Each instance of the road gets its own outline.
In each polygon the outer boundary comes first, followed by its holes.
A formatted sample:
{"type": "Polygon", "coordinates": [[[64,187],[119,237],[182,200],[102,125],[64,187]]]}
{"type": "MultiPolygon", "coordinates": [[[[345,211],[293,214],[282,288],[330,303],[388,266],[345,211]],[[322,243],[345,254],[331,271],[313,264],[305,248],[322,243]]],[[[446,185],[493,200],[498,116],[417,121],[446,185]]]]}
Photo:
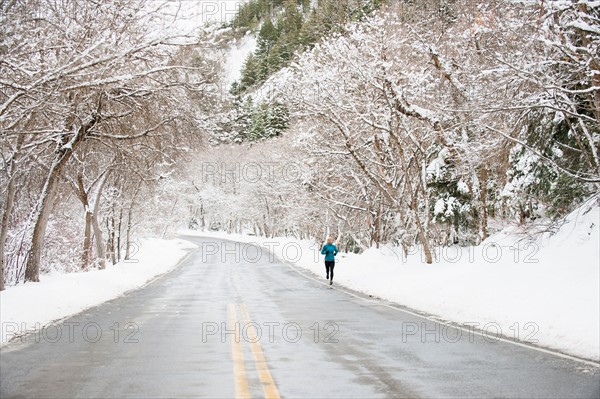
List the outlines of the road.
{"type": "Polygon", "coordinates": [[[107,397],[249,397],[340,398],[344,397],[479,398],[487,397],[596,398],[600,397],[600,376],[596,367],[511,343],[484,339],[481,334],[449,328],[373,299],[326,286],[323,281],[297,272],[293,267],[270,258],[268,254],[253,247],[241,257],[231,242],[210,239],[188,238],[199,246],[174,270],[142,288],[11,343],[0,350],[0,397],[107,397]]]}

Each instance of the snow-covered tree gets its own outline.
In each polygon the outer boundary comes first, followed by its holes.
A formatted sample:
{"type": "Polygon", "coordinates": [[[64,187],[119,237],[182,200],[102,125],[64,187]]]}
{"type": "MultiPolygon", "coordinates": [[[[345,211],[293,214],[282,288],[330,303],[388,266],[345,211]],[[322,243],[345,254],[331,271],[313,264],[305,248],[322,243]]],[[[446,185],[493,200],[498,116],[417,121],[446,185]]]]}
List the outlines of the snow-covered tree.
{"type": "MultiPolygon", "coordinates": [[[[15,211],[11,208],[11,180],[28,173],[31,178],[25,181],[21,176],[20,185],[30,193],[29,201],[19,205],[27,209],[28,217],[19,221],[18,235],[13,237],[19,244],[11,256],[21,264],[26,259],[25,280],[38,282],[42,251],[49,219],[60,193],[59,188],[67,171],[83,161],[85,152],[94,144],[94,151],[109,153],[117,146],[130,146],[139,150],[151,143],[153,151],[171,157],[179,148],[177,136],[185,133],[187,93],[202,90],[205,83],[199,68],[176,63],[176,49],[192,41],[157,29],[160,25],[158,4],[141,0],[125,0],[103,3],[93,1],[53,2],[29,0],[2,3],[2,61],[0,65],[0,121],[3,161],[14,166],[6,177],[7,186],[4,218],[8,220],[15,211]]],[[[10,225],[3,224],[3,240],[10,225]]],[[[88,192],[85,181],[82,188],[88,192]]]]}

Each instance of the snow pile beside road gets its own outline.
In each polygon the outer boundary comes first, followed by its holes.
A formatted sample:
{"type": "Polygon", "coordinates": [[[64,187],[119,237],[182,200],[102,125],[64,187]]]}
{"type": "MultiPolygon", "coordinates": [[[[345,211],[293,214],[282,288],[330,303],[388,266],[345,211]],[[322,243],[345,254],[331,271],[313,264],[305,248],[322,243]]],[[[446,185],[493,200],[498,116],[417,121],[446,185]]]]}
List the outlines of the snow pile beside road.
{"type": "MultiPolygon", "coordinates": [[[[351,254],[340,254],[336,263],[334,284],[338,284],[366,293],[461,324],[469,323],[495,336],[498,332],[507,337],[556,349],[570,354],[600,361],[600,208],[597,204],[589,203],[568,216],[555,233],[529,238],[517,228],[509,228],[483,242],[480,246],[468,248],[447,248],[437,253],[437,261],[430,265],[423,263],[420,253],[404,257],[400,249],[390,247],[372,248],[359,255],[351,254]]],[[[288,239],[267,239],[258,237],[209,233],[199,233],[246,242],[251,242],[270,247],[277,256],[324,278],[325,270],[316,243],[288,239]]]]}
{"type": "Polygon", "coordinates": [[[141,287],[152,279],[173,269],[188,251],[196,246],[184,240],[169,240],[149,239],[142,242],[139,251],[132,255],[131,261],[110,265],[104,270],[94,270],[80,273],[41,275],[39,283],[27,283],[8,288],[0,293],[0,344],[7,342],[15,333],[41,327],[55,320],[61,319],[119,296],[128,291],[141,287]]]}

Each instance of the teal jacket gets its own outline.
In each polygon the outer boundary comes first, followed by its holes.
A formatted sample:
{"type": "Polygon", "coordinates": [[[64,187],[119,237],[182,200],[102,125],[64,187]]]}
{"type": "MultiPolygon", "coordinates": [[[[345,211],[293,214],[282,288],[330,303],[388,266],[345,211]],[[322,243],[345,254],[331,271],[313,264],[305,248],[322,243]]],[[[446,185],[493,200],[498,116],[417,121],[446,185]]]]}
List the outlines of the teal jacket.
{"type": "Polygon", "coordinates": [[[321,254],[325,255],[325,260],[328,261],[334,261],[338,251],[337,247],[333,244],[328,244],[328,243],[323,246],[323,247],[321,251],[321,254]]]}

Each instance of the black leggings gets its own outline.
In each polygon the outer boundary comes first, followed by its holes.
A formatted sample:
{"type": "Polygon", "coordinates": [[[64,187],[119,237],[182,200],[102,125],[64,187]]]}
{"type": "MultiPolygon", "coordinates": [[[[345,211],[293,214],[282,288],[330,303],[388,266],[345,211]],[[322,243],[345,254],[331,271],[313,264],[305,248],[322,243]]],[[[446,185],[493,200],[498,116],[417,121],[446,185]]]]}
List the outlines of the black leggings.
{"type": "Polygon", "coordinates": [[[325,262],[326,272],[330,279],[331,280],[333,280],[334,273],[334,269],[335,261],[328,261],[326,260],[325,262]]]}

